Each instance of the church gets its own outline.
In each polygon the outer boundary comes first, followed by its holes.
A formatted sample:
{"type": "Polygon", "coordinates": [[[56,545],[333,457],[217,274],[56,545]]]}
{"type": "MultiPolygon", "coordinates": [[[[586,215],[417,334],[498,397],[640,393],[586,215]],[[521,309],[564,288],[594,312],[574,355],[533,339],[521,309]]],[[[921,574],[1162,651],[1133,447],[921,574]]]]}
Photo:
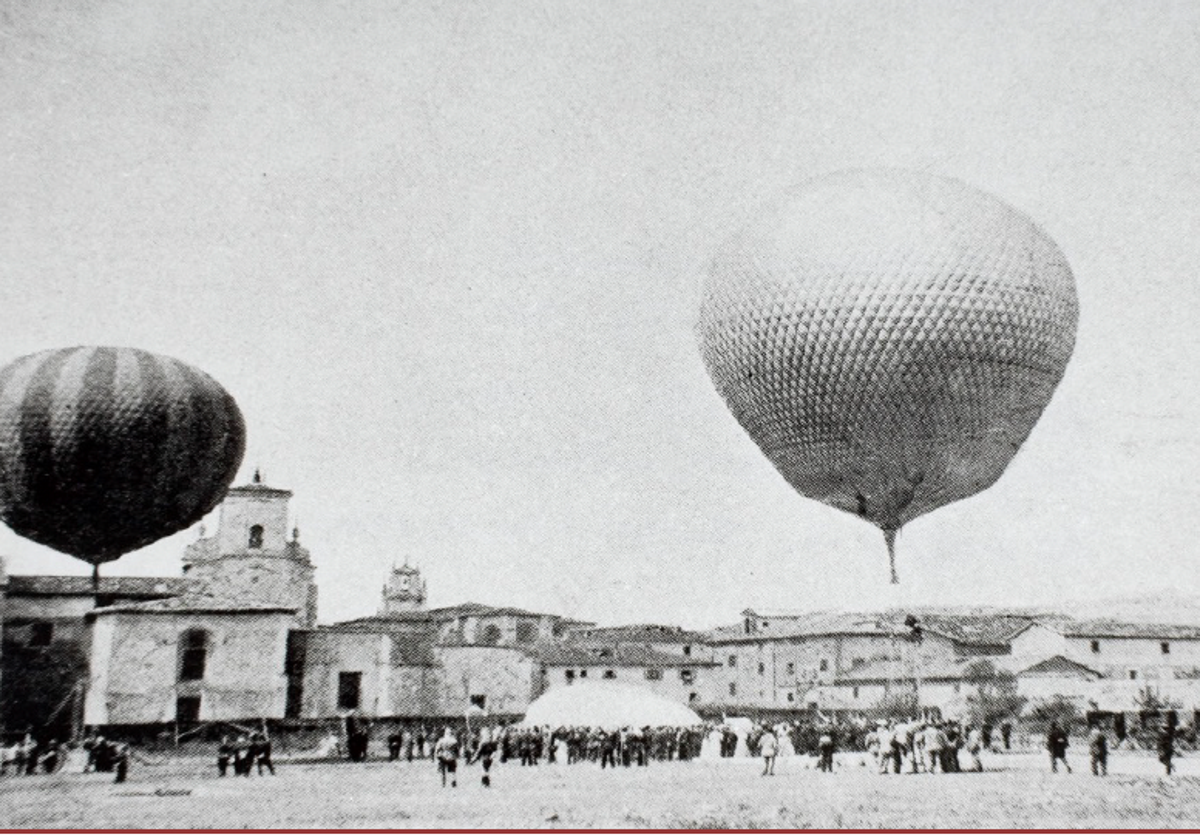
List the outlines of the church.
{"type": "Polygon", "coordinates": [[[546,675],[538,650],[561,643],[575,630],[593,625],[559,616],[473,603],[428,610],[422,572],[407,562],[390,570],[375,614],[331,625],[319,625],[313,560],[289,521],[290,491],[267,486],[256,473],[251,483],[231,488],[220,508],[216,533],[201,536],[184,551],[181,577],[104,579],[95,591],[87,579],[58,576],[0,576],[0,612],[4,625],[4,657],[0,661],[0,726],[11,732],[33,727],[62,730],[72,721],[90,726],[195,725],[209,721],[328,720],[355,714],[377,719],[451,718],[472,710],[499,718],[517,718],[544,689],[546,675]]]}

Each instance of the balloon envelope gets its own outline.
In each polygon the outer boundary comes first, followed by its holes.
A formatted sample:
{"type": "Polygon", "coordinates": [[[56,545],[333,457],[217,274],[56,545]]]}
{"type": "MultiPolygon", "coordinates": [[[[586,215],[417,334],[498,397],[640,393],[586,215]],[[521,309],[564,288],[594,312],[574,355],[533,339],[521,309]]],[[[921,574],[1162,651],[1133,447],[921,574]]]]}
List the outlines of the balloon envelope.
{"type": "Polygon", "coordinates": [[[981,491],[995,482],[1031,431],[1062,376],[1073,349],[1078,313],[1074,280],[1062,252],[1036,224],[1001,200],[954,180],[905,171],[865,170],[836,173],[805,184],[780,206],[762,215],[721,249],[708,270],[698,324],[699,345],[710,376],[733,414],[776,468],[798,492],[877,524],[892,539],[896,530],[918,516],[981,491]]]}
{"type": "Polygon", "coordinates": [[[130,348],[81,347],[41,352],[18,359],[0,371],[0,518],[18,534],[96,565],[152,543],[194,523],[220,503],[242,460],[245,434],[243,418],[233,398],[211,377],[177,360],[130,348]]]}
{"type": "Polygon", "coordinates": [[[685,705],[657,695],[644,688],[626,685],[610,685],[582,682],[572,685],[552,688],[529,705],[523,723],[529,726],[595,726],[611,729],[624,727],[663,726],[694,726],[702,722],[699,716],[685,705]]]}

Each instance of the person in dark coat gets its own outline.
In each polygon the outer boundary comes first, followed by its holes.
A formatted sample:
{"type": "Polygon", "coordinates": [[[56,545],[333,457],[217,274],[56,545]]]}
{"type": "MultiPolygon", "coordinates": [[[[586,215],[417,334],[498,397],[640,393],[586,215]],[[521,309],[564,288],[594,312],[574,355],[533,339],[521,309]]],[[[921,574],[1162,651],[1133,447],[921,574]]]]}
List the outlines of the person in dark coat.
{"type": "Polygon", "coordinates": [[[262,731],[253,733],[252,742],[252,748],[255,758],[259,776],[263,774],[264,767],[271,775],[275,775],[272,759],[272,744],[267,734],[262,731]]]}
{"type": "Polygon", "coordinates": [[[1089,751],[1092,775],[1107,775],[1107,764],[1108,750],[1107,737],[1103,730],[1097,725],[1092,726],[1089,736],[1089,751]]]}
{"type": "Polygon", "coordinates": [[[1067,749],[1069,745],[1069,739],[1066,732],[1056,720],[1051,725],[1047,735],[1047,747],[1051,760],[1052,772],[1058,773],[1058,762],[1062,761],[1068,773],[1072,772],[1067,759],[1067,749]]]}
{"type": "Polygon", "coordinates": [[[228,736],[223,736],[217,750],[217,768],[220,777],[225,777],[230,763],[233,757],[233,748],[228,736]]]}
{"type": "Polygon", "coordinates": [[[1170,776],[1173,771],[1173,759],[1175,752],[1174,744],[1175,738],[1175,731],[1173,726],[1168,722],[1163,724],[1158,734],[1157,741],[1158,761],[1163,764],[1166,775],[1170,776]]]}
{"type": "Polygon", "coordinates": [[[125,782],[127,778],[128,772],[130,753],[128,745],[124,744],[120,744],[115,746],[115,772],[114,783],[120,784],[125,782]]]}

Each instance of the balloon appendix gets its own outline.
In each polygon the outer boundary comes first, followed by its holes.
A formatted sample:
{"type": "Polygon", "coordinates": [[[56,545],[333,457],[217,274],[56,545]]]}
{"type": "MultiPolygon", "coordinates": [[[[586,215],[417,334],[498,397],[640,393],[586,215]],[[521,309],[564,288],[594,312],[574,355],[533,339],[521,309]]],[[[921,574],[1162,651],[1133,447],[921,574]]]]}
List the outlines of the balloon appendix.
{"type": "MultiPolygon", "coordinates": [[[[786,480],[801,494],[857,515],[884,530],[895,580],[894,538],[905,522],[993,485],[1028,436],[1060,381],[1074,345],[1078,306],[1072,273],[1058,248],[1034,222],[996,198],[951,179],[895,170],[837,172],[808,182],[720,248],[708,271],[697,329],[702,356],[714,383],[737,420],[786,480]]],[[[98,566],[190,526],[219,504],[241,464],[246,429],[234,399],[211,377],[181,362],[132,348],[83,347],[44,351],[18,359],[0,371],[0,518],[18,534],[98,566]]]]}

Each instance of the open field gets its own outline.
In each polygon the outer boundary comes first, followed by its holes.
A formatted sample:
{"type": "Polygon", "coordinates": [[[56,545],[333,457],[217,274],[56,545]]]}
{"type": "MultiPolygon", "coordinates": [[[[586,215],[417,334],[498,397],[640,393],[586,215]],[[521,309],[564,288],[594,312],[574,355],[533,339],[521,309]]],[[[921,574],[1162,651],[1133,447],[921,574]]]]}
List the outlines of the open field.
{"type": "Polygon", "coordinates": [[[807,757],[781,760],[775,777],[761,778],[756,758],[600,770],[596,765],[544,765],[534,768],[497,764],[491,790],[480,787],[478,766],[462,768],[459,788],[442,788],[431,762],[347,764],[279,764],[277,777],[218,778],[210,763],[178,759],[157,766],[134,763],[128,784],[114,786],[111,775],[66,775],[0,778],[0,828],[37,828],[521,828],[1194,828],[1200,825],[1200,758],[1183,758],[1178,775],[1166,780],[1151,755],[1113,754],[1108,779],[1089,776],[1085,753],[1072,755],[1073,775],[1050,773],[1042,755],[989,756],[985,774],[883,777],[862,766],[859,755],[842,755],[835,775],[818,774],[807,757]]]}

